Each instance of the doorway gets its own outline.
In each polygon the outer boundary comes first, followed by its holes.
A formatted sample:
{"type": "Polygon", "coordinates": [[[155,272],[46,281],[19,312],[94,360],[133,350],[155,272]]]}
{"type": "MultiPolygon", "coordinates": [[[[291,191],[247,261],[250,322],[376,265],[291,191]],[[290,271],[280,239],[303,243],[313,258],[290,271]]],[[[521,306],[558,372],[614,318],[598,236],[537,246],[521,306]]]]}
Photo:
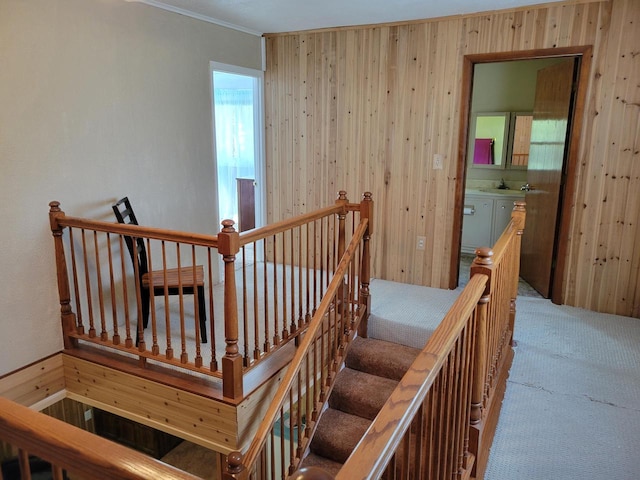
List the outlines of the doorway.
{"type": "Polygon", "coordinates": [[[263,75],[261,71],[212,62],[210,70],[211,77],[214,139],[214,160],[216,168],[218,200],[218,223],[227,218],[234,221],[236,230],[243,231],[264,225],[264,194],[262,189],[264,174],[263,121],[263,75]]]}
{"type": "MultiPolygon", "coordinates": [[[[589,69],[591,47],[566,47],[547,51],[515,52],[492,54],[470,55],[465,57],[463,71],[463,89],[461,109],[459,151],[458,176],[462,181],[458,182],[456,190],[456,216],[454,220],[453,245],[451,289],[458,285],[458,276],[460,269],[464,198],[467,185],[473,183],[469,178],[469,156],[471,137],[470,129],[474,83],[474,70],[478,67],[484,68],[517,61],[539,61],[543,59],[551,63],[561,59],[574,58],[579,63],[574,106],[572,110],[572,126],[567,137],[562,175],[562,183],[558,200],[555,206],[557,212],[558,220],[552,247],[553,253],[553,271],[549,274],[552,287],[548,296],[556,303],[562,303],[563,281],[567,247],[569,222],[571,215],[571,204],[562,200],[566,198],[571,198],[575,187],[574,183],[579,132],[583,113],[583,107],[589,69]]],[[[527,178],[514,173],[518,169],[512,169],[508,166],[503,165],[498,169],[511,183],[510,188],[515,187],[519,189],[520,181],[527,178]]],[[[493,84],[498,91],[507,87],[494,80],[493,84]]],[[[510,107],[500,110],[509,112],[512,108],[519,109],[519,107],[510,107]]],[[[484,178],[489,180],[491,174],[485,173],[484,178]]]]}

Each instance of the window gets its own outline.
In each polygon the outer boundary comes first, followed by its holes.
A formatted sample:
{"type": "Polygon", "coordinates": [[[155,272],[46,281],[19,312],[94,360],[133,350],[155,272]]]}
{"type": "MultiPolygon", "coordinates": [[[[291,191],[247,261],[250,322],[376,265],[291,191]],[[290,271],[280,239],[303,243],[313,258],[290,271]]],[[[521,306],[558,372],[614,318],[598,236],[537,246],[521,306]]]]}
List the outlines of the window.
{"type": "MultiPolygon", "coordinates": [[[[214,153],[217,176],[218,206],[219,221],[230,219],[235,220],[237,231],[242,224],[256,226],[263,225],[263,173],[264,169],[263,152],[263,118],[262,91],[263,73],[259,71],[212,62],[211,70],[214,136],[214,153]],[[255,186],[253,190],[246,195],[238,196],[238,184],[255,186]],[[249,208],[240,208],[241,203],[247,204],[249,198],[249,208]]],[[[240,191],[247,192],[244,186],[240,191]]]]}

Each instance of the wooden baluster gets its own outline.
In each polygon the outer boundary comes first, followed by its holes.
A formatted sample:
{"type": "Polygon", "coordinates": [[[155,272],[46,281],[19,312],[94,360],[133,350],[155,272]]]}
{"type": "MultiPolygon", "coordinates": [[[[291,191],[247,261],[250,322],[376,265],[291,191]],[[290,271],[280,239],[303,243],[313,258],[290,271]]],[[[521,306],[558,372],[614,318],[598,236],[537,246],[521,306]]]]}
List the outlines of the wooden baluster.
{"type": "MultiPolygon", "coordinates": [[[[278,270],[277,265],[277,237],[274,233],[273,238],[273,289],[274,311],[274,332],[273,343],[276,347],[280,345],[279,326],[279,313],[278,278],[277,274],[278,270]]],[[[286,318],[283,323],[286,325],[286,318]]]]}
{"type": "MultiPolygon", "coordinates": [[[[149,297],[149,314],[151,322],[152,340],[152,344],[151,351],[153,355],[158,355],[159,351],[155,305],[155,286],[153,282],[153,275],[148,275],[149,283],[148,287],[149,297]]],[[[146,240],[146,250],[148,253],[147,258],[149,272],[153,271],[153,259],[151,253],[151,242],[148,237],[146,240]]],[[[166,269],[165,271],[165,277],[166,275],[166,269]]],[[[165,284],[166,286],[166,279],[165,284]]]]}
{"type": "Polygon", "coordinates": [[[295,280],[295,264],[294,260],[295,256],[294,247],[295,245],[294,228],[290,228],[290,260],[289,258],[290,265],[290,306],[291,310],[290,327],[290,334],[293,335],[296,333],[297,329],[296,319],[295,304],[296,299],[295,280]]]}
{"type": "Polygon", "coordinates": [[[463,468],[468,471],[471,467],[472,458],[469,449],[469,438],[471,418],[471,409],[473,381],[474,358],[476,347],[476,323],[477,319],[474,311],[465,330],[465,335],[467,339],[466,346],[466,364],[464,368],[465,381],[464,379],[465,391],[464,396],[466,400],[467,409],[466,410],[463,423],[464,432],[463,445],[463,468]]]}
{"type": "Polygon", "coordinates": [[[53,480],[63,480],[66,478],[61,467],[54,465],[52,465],[52,476],[53,480]]]}
{"type": "MultiPolygon", "coordinates": [[[[341,190],[335,204],[342,207],[341,211],[337,214],[338,224],[338,230],[337,251],[335,252],[334,263],[334,271],[344,255],[346,242],[345,224],[346,214],[347,213],[346,208],[348,201],[345,191],[341,190]]],[[[338,325],[338,320],[341,324],[344,320],[344,313],[343,311],[346,285],[344,284],[344,278],[336,293],[336,301],[335,305],[336,311],[336,329],[340,328],[338,325]]],[[[343,342],[339,341],[339,345],[343,342]]],[[[335,347],[339,347],[337,343],[335,347]]]]}
{"type": "Polygon", "coordinates": [[[217,354],[216,349],[216,335],[214,326],[215,324],[214,312],[215,314],[214,306],[213,283],[213,273],[212,250],[209,246],[207,250],[208,274],[209,302],[209,329],[211,339],[210,344],[211,351],[210,370],[214,372],[218,370],[217,354]]]}
{"type": "Polygon", "coordinates": [[[166,358],[170,360],[174,358],[174,350],[172,346],[172,338],[170,314],[168,286],[169,284],[167,276],[166,244],[164,240],[161,243],[162,260],[163,278],[164,291],[163,292],[164,301],[165,319],[166,341],[166,348],[165,352],[166,358]]]}
{"type": "Polygon", "coordinates": [[[283,322],[282,338],[285,342],[289,337],[289,332],[287,322],[288,313],[287,306],[287,299],[286,264],[287,260],[286,239],[286,232],[282,232],[282,301],[283,313],[282,324],[283,322]]]}
{"type": "Polygon", "coordinates": [[[80,299],[76,260],[73,236],[73,230],[71,227],[69,230],[69,249],[71,253],[71,264],[73,280],[74,293],[75,297],[76,309],[76,329],[78,334],[83,335],[85,334],[82,318],[82,312],[80,304],[80,299]]]}
{"type": "Polygon", "coordinates": [[[89,263],[85,229],[81,229],[82,247],[82,257],[84,269],[84,278],[86,293],[87,306],[89,327],[88,334],[90,338],[95,338],[96,334],[95,324],[93,314],[93,297],[91,287],[91,281],[89,271],[89,263]]]}
{"type": "MultiPolygon", "coordinates": [[[[200,307],[199,309],[200,302],[197,284],[196,253],[195,245],[192,245],[192,257],[191,264],[193,267],[192,271],[193,275],[191,280],[193,285],[194,313],[194,322],[195,334],[196,350],[194,360],[195,367],[201,368],[203,364],[203,360],[201,352],[201,344],[200,313],[200,307]]],[[[202,298],[202,303],[205,301],[202,298]]],[[[155,327],[155,320],[154,325],[155,327]]]]}
{"type": "Polygon", "coordinates": [[[125,264],[124,243],[123,236],[119,235],[118,241],[120,258],[120,267],[122,282],[122,289],[124,310],[125,322],[125,346],[130,349],[133,345],[133,341],[131,335],[131,325],[129,311],[129,305],[126,270],[125,264]]]}
{"type": "Polygon", "coordinates": [[[239,235],[233,227],[234,221],[226,219],[222,221],[223,228],[218,235],[218,245],[219,253],[223,256],[224,266],[224,319],[226,348],[222,361],[223,395],[235,399],[243,397],[242,358],[238,351],[238,322],[237,297],[235,275],[235,259],[239,249],[239,235]]]}
{"type": "Polygon", "coordinates": [[[65,217],[65,213],[59,208],[60,203],[56,201],[49,202],[50,210],[49,214],[50,220],[50,225],[54,241],[56,260],[56,265],[58,288],[63,332],[64,348],[73,348],[77,346],[77,340],[69,335],[76,333],[76,319],[70,304],[70,291],[67,267],[62,239],[63,229],[58,223],[59,219],[65,217]]]}
{"type": "MultiPolygon", "coordinates": [[[[259,343],[259,314],[258,316],[259,308],[259,296],[258,291],[259,287],[258,280],[257,262],[258,254],[258,243],[253,241],[253,252],[254,256],[253,261],[253,289],[254,293],[253,298],[254,326],[254,350],[253,354],[254,360],[259,360],[261,355],[259,343]]],[[[268,339],[268,331],[265,337],[265,339],[268,339]]],[[[267,311],[265,310],[265,316],[267,311]]]]}
{"type": "Polygon", "coordinates": [[[31,469],[29,459],[29,453],[25,450],[19,447],[18,451],[19,469],[20,467],[21,480],[32,480],[31,469]]]}
{"type": "MultiPolygon", "coordinates": [[[[265,327],[264,345],[263,349],[265,354],[270,352],[271,348],[269,338],[270,334],[269,325],[269,307],[268,300],[269,296],[268,291],[268,274],[267,263],[268,257],[267,238],[263,238],[263,243],[263,291],[264,313],[264,329],[265,327]]],[[[277,325],[276,327],[276,333],[277,331],[277,325]]]]}
{"type": "Polygon", "coordinates": [[[98,236],[98,231],[93,231],[96,276],[100,318],[100,339],[105,342],[108,338],[108,334],[106,328],[106,322],[104,302],[104,296],[103,292],[101,264],[99,251],[98,236]]]}
{"type": "Polygon", "coordinates": [[[247,282],[246,247],[244,244],[241,248],[242,254],[242,312],[243,320],[242,318],[244,345],[243,343],[244,351],[243,362],[246,367],[250,366],[249,347],[248,324],[248,301],[247,282]]]}
{"type": "MultiPolygon", "coordinates": [[[[304,323],[307,324],[311,321],[311,304],[310,300],[311,296],[311,281],[310,277],[311,271],[311,263],[310,256],[312,252],[315,257],[315,247],[311,251],[310,242],[310,225],[311,224],[307,223],[306,228],[306,309],[305,314],[304,323]]],[[[314,225],[315,227],[315,220],[314,225]]],[[[314,240],[315,243],[315,237],[314,240]]]]}
{"type": "Polygon", "coordinates": [[[360,205],[360,219],[366,218],[369,222],[363,238],[362,258],[361,261],[359,306],[361,318],[358,330],[358,334],[362,337],[367,337],[367,329],[368,321],[371,305],[371,300],[369,287],[370,283],[370,239],[373,229],[373,202],[371,192],[365,192],[360,205]]]}
{"type": "Polygon", "coordinates": [[[112,322],[113,334],[112,341],[114,345],[120,345],[120,336],[118,326],[118,320],[116,299],[113,261],[111,237],[109,232],[106,233],[108,256],[109,272],[110,294],[112,309],[112,322]]]}
{"type": "MultiPolygon", "coordinates": [[[[303,274],[304,266],[302,260],[303,243],[302,240],[303,234],[302,227],[298,227],[298,295],[298,328],[301,329],[304,323],[303,308],[303,274]]],[[[307,247],[307,255],[308,253],[308,245],[307,247]]]]}

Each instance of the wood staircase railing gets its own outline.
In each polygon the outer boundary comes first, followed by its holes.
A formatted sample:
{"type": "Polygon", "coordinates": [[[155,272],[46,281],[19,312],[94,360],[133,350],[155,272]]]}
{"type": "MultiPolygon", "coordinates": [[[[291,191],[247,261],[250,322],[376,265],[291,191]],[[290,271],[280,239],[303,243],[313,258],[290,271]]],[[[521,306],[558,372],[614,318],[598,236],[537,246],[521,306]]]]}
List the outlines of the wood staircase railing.
{"type": "Polygon", "coordinates": [[[150,478],[184,480],[194,480],[199,478],[131,449],[117,444],[91,433],[30,409],[4,398],[0,397],[0,439],[9,443],[18,449],[18,456],[22,479],[31,479],[31,470],[29,464],[29,456],[33,455],[51,464],[51,477],[55,480],[63,480],[65,471],[87,480],[96,479],[146,480],[150,478]]]}
{"type": "MultiPolygon", "coordinates": [[[[242,233],[235,231],[232,220],[224,220],[222,230],[214,236],[106,222],[66,216],[58,202],[50,202],[50,222],[54,241],[65,350],[70,352],[83,345],[94,345],[137,358],[143,367],[150,361],[223,379],[223,396],[236,400],[244,398],[243,375],[292,340],[296,340],[305,329],[325,294],[346,244],[351,238],[360,218],[370,218],[371,196],[367,193],[360,204],[349,203],[345,192],[341,191],[335,205],[307,214],[242,233]],[[166,272],[172,268],[203,266],[205,282],[207,337],[199,337],[199,294],[170,296],[165,288],[164,295],[149,298],[150,328],[142,330],[143,297],[135,265],[129,260],[125,244],[127,239],[142,239],[146,246],[149,269],[166,272]],[[220,256],[223,264],[224,293],[216,294],[214,273],[220,256]]],[[[364,245],[362,255],[367,258],[361,279],[368,278],[368,245],[364,245]]],[[[362,302],[368,302],[368,281],[360,284],[362,302]]]]}
{"type": "MultiPolygon", "coordinates": [[[[520,243],[525,218],[524,203],[517,203],[510,223],[493,250],[479,249],[472,268],[471,279],[336,478],[405,478],[408,474],[424,478],[482,478],[513,353],[511,346],[517,289],[520,243]]],[[[229,455],[224,479],[292,477],[297,479],[329,478],[325,473],[312,468],[306,471],[294,472],[313,432],[314,424],[331,389],[331,378],[336,374],[350,340],[369,314],[369,240],[372,203],[368,194],[360,205],[350,204],[342,194],[332,214],[337,212],[336,255],[340,259],[304,334],[296,327],[299,348],[258,433],[244,456],[239,452],[229,455]],[[341,233],[349,230],[345,222],[347,211],[360,211],[360,221],[352,224],[350,241],[340,240],[341,233]]],[[[106,471],[111,478],[194,478],[169,468],[165,471],[154,461],[118,446],[107,447],[103,440],[64,424],[0,399],[0,437],[17,446],[25,469],[30,452],[54,464],[54,478],[61,478],[63,469],[78,472],[88,478],[103,478],[106,471]]],[[[84,337],[70,305],[72,300],[62,242],[62,228],[80,228],[83,246],[88,223],[80,219],[66,219],[53,202],[51,216],[56,248],[65,346],[71,348],[84,337]]],[[[116,235],[140,235],[143,231],[94,221],[91,225],[95,245],[97,232],[111,232],[116,235]]],[[[210,237],[182,236],[180,242],[190,245],[204,243],[213,248],[214,241],[210,237]]],[[[176,241],[173,232],[146,230],[147,238],[176,241]]],[[[282,256],[300,260],[302,254],[295,247],[295,240],[291,240],[282,256]]],[[[239,236],[228,236],[226,253],[240,248],[239,236]]],[[[265,247],[266,256],[276,257],[278,249],[265,247]]],[[[227,336],[227,346],[235,345],[233,333],[227,336]]],[[[94,268],[101,270],[97,259],[94,268]]]]}
{"type": "MultiPolygon", "coordinates": [[[[471,279],[397,387],[338,474],[336,480],[394,478],[463,479],[483,477],[513,355],[511,345],[515,316],[515,302],[518,288],[520,243],[525,221],[525,203],[516,201],[511,220],[493,250],[486,248],[479,249],[471,271],[471,279]]],[[[292,477],[298,480],[332,479],[330,475],[316,468],[297,471],[292,477]]]]}
{"type": "Polygon", "coordinates": [[[344,252],[326,293],[301,340],[297,350],[254,438],[246,453],[237,452],[230,454],[224,479],[268,478],[284,478],[293,473],[305,452],[325,403],[328,398],[337,373],[344,359],[345,353],[358,328],[368,315],[368,241],[370,233],[368,216],[361,216],[360,224],[356,227],[351,241],[344,252]],[[358,276],[365,287],[360,288],[357,281],[358,276]]]}

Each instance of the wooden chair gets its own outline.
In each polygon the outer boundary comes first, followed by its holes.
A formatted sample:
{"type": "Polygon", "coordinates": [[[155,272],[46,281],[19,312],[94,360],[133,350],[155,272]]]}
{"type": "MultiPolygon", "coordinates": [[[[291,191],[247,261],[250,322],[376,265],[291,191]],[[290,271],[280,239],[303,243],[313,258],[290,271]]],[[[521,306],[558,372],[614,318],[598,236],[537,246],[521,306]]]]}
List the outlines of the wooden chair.
{"type": "MultiPolygon", "coordinates": [[[[180,295],[180,279],[182,286],[182,294],[191,295],[197,295],[198,307],[198,316],[202,343],[207,343],[206,324],[206,312],[204,288],[204,269],[202,265],[196,265],[182,268],[166,269],[166,290],[169,295],[180,295]],[[194,268],[195,270],[195,283],[194,280],[194,268]]],[[[126,243],[133,262],[137,262],[141,292],[143,327],[147,327],[148,323],[150,304],[150,291],[149,286],[153,285],[153,296],[163,296],[165,292],[165,270],[155,270],[149,273],[148,266],[148,258],[145,243],[142,238],[136,238],[136,247],[134,251],[133,237],[125,236],[126,243]]],[[[124,197],[112,206],[115,215],[119,223],[138,225],[138,222],[128,197],[124,197]]]]}

